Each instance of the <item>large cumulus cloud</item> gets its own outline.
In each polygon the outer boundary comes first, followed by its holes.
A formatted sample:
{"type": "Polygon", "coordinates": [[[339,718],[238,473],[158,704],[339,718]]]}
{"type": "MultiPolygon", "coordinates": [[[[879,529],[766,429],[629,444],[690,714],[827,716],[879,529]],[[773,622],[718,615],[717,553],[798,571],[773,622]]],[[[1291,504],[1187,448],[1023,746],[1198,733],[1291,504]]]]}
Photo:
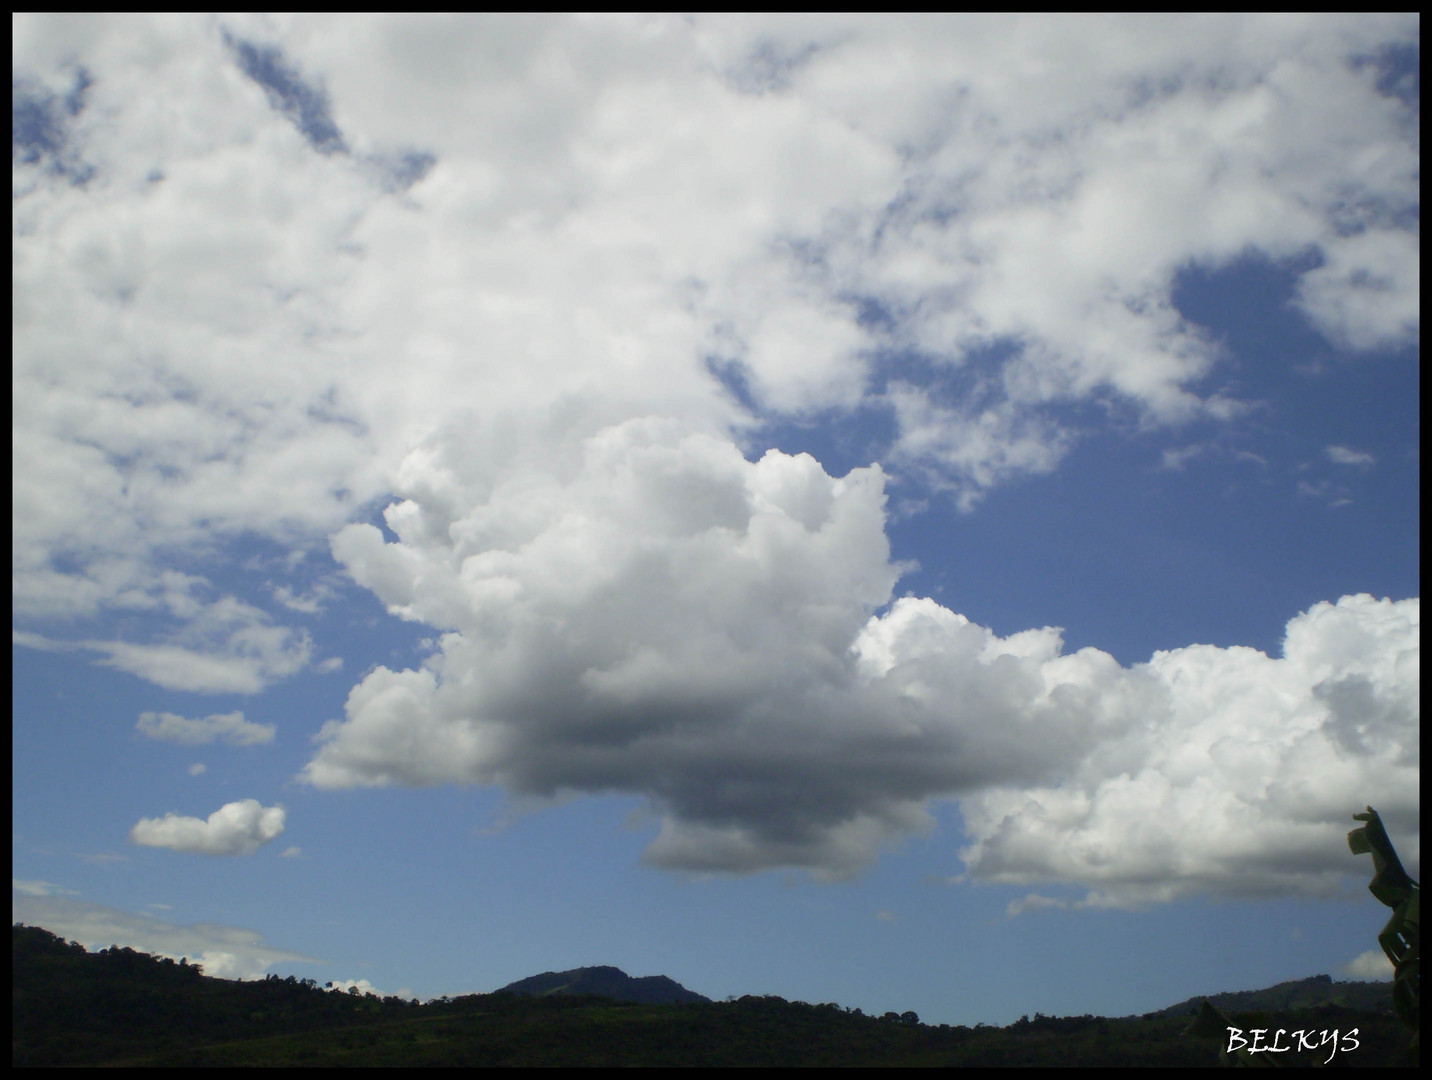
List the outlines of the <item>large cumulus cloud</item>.
{"type": "Polygon", "coordinates": [[[1347,809],[1377,797],[1394,820],[1416,816],[1418,604],[1353,597],[1315,607],[1290,622],[1284,657],[1249,649],[1191,645],[1127,669],[1094,648],[1064,656],[1058,631],[1046,628],[1001,638],[931,600],[905,596],[886,607],[899,574],[884,537],[883,476],[874,468],[832,479],[812,458],[771,452],[750,463],[730,444],[665,421],[637,420],[607,429],[584,441],[568,475],[516,475],[458,517],[411,499],[388,507],[389,542],[375,526],[351,526],[334,538],[334,555],[397,614],[447,631],[423,669],[372,671],[349,695],[346,720],[330,722],[304,776],[318,787],[452,783],[496,784],[517,795],[617,791],[648,797],[662,817],[646,858],[659,865],[692,870],[749,871],[787,865],[835,876],[864,867],[886,842],[930,826],[932,799],[959,798],[972,844],[962,853],[971,873],[988,881],[1084,881],[1110,904],[1169,898],[1196,889],[1235,893],[1325,890],[1336,878],[1347,809]]]}

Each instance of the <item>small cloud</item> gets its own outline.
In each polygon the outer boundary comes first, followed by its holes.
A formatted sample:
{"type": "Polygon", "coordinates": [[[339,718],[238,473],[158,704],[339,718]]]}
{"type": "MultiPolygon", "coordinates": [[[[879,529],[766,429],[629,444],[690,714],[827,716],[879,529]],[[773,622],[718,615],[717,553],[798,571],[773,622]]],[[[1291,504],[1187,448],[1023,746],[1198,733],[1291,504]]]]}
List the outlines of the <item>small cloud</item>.
{"type": "Polygon", "coordinates": [[[1371,950],[1361,954],[1343,967],[1343,973],[1356,978],[1377,980],[1390,979],[1394,973],[1393,966],[1384,953],[1379,950],[1371,950]]]}
{"type": "Polygon", "coordinates": [[[331,657],[323,661],[316,665],[315,670],[320,674],[326,674],[340,670],[343,666],[343,660],[339,657],[331,657]]]}
{"type": "Polygon", "coordinates": [[[94,854],[79,854],[78,857],[85,861],[93,864],[104,865],[129,861],[128,856],[110,853],[96,853],[94,854]]]}
{"type": "Polygon", "coordinates": [[[249,855],[284,831],[285,811],[279,806],[264,808],[257,800],[247,799],[227,804],[203,820],[171,813],[160,819],[142,819],[130,832],[130,841],[146,846],[168,848],[176,851],[217,855],[249,855]]]}
{"type": "Polygon", "coordinates": [[[880,910],[875,913],[875,919],[878,921],[894,923],[899,921],[898,916],[894,913],[888,910],[880,910]]]}
{"type": "Polygon", "coordinates": [[[279,857],[284,858],[296,859],[302,857],[301,847],[291,846],[282,852],[279,857]]]}
{"type": "Polygon", "coordinates": [[[1369,467],[1376,463],[1376,457],[1369,453],[1338,445],[1330,445],[1325,448],[1325,456],[1334,463],[1339,465],[1363,467],[1369,467]]]}
{"type": "Polygon", "coordinates": [[[1200,456],[1206,452],[1206,446],[1196,444],[1187,447],[1166,449],[1162,452],[1161,459],[1162,468],[1173,471],[1181,471],[1189,460],[1200,456]]]}
{"type": "Polygon", "coordinates": [[[87,641],[81,644],[85,648],[108,655],[99,664],[125,671],[167,689],[203,693],[259,693],[273,680],[294,674],[307,665],[311,647],[307,634],[295,634],[287,628],[253,626],[233,633],[224,652],[215,652],[167,644],[143,645],[117,641],[87,641]]]}
{"type": "Polygon", "coordinates": [[[307,614],[317,614],[322,612],[325,601],[333,595],[333,590],[325,585],[319,583],[306,595],[296,595],[292,589],[285,586],[271,586],[271,592],[277,602],[292,610],[307,614]]]}
{"type": "Polygon", "coordinates": [[[1300,480],[1297,485],[1297,493],[1301,496],[1312,499],[1325,500],[1330,508],[1336,508],[1353,504],[1345,486],[1326,481],[1311,482],[1306,480],[1300,480]]]}
{"type": "Polygon", "coordinates": [[[207,766],[202,763],[194,763],[189,767],[188,772],[191,776],[196,776],[204,774],[207,770],[207,766]]]}
{"type": "Polygon", "coordinates": [[[75,890],[66,889],[55,884],[43,881],[28,881],[12,878],[12,890],[28,896],[79,895],[75,890]]]}
{"type": "Polygon", "coordinates": [[[372,994],[379,997],[395,996],[406,999],[412,999],[416,996],[406,988],[397,991],[396,995],[390,995],[376,988],[369,980],[363,979],[356,980],[336,980],[325,984],[325,989],[339,993],[349,993],[355,990],[361,995],[372,994]]]}
{"type": "Polygon", "coordinates": [[[39,650],[55,652],[62,651],[71,651],[81,646],[70,643],[57,641],[36,633],[12,629],[12,643],[17,646],[39,650]]]}
{"type": "Polygon", "coordinates": [[[1025,897],[1010,902],[1006,909],[1006,917],[1012,919],[1027,911],[1050,909],[1067,909],[1071,906],[1069,902],[1033,893],[1029,893],[1025,897]]]}
{"type": "Polygon", "coordinates": [[[227,714],[213,714],[201,720],[192,720],[170,713],[144,712],[139,718],[136,729],[153,739],[191,745],[203,745],[220,739],[232,745],[249,746],[274,742],[277,725],[246,722],[241,710],[227,714]]]}
{"type": "Polygon", "coordinates": [[[1267,459],[1260,455],[1251,451],[1222,447],[1215,443],[1205,442],[1167,449],[1162,452],[1160,467],[1167,471],[1183,471],[1187,464],[1196,459],[1205,458],[1224,463],[1229,462],[1242,465],[1252,465],[1266,469],[1268,465],[1267,459]]]}

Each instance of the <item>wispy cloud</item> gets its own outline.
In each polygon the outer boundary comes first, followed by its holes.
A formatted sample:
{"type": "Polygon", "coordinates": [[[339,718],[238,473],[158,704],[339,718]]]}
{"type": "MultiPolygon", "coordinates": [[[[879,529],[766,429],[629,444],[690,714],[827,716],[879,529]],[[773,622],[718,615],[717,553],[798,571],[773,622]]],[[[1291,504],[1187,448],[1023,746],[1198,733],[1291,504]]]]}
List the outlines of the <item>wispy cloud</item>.
{"type": "Polygon", "coordinates": [[[232,979],[259,979],[275,964],[313,960],[300,953],[269,947],[257,932],[236,927],[208,924],[185,926],[96,904],[51,895],[42,897],[22,894],[12,898],[12,921],[42,927],[65,939],[76,941],[92,950],[118,945],[177,960],[184,958],[200,963],[207,976],[232,979]]]}
{"type": "Polygon", "coordinates": [[[202,745],[221,740],[235,746],[249,746],[273,743],[277,729],[275,724],[257,724],[245,720],[242,712],[211,715],[202,719],[191,720],[172,713],[144,712],[139,718],[135,728],[152,739],[190,745],[202,745]]]}
{"type": "Polygon", "coordinates": [[[12,878],[12,889],[26,896],[35,896],[78,895],[77,891],[66,889],[53,883],[42,881],[25,881],[12,878]]]}
{"type": "Polygon", "coordinates": [[[1377,463],[1374,454],[1339,445],[1330,445],[1325,448],[1325,456],[1332,462],[1339,465],[1362,467],[1369,467],[1377,463]]]}

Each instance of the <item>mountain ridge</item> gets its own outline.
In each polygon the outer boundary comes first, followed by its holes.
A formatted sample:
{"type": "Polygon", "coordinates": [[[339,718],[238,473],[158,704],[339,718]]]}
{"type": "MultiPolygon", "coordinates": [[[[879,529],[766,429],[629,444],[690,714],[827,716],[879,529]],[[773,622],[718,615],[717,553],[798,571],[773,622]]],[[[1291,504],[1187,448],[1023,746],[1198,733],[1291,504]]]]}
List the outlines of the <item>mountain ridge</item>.
{"type": "Polygon", "coordinates": [[[533,997],[551,996],[556,994],[601,996],[612,1000],[647,1004],[710,1003],[711,999],[688,989],[665,975],[634,977],[613,966],[600,965],[534,975],[503,986],[498,991],[533,997]]]}
{"type": "MultiPolygon", "coordinates": [[[[232,981],[202,975],[201,966],[115,946],[95,954],[44,929],[14,925],[12,935],[12,1066],[239,1066],[652,1066],[1008,1066],[1197,1067],[1214,1062],[1221,1049],[1204,1039],[1188,1039],[1186,1016],[1112,1018],[1027,1016],[1008,1026],[924,1024],[914,1012],[867,1015],[858,1009],[757,995],[679,1006],[612,1000],[604,995],[636,986],[692,994],[662,975],[633,979],[612,966],[548,973],[512,984],[518,991],[473,994],[426,1001],[320,987],[315,980],[271,975],[262,980],[232,981]]],[[[1405,1027],[1389,1007],[1374,1013],[1337,1004],[1286,1011],[1287,1027],[1357,1030],[1359,1045],[1336,1048],[1352,1064],[1371,1066],[1414,1062],[1405,1027]]],[[[1340,996],[1348,987],[1323,976],[1305,981],[1308,992],[1340,996]]]]}
{"type": "Polygon", "coordinates": [[[1224,1012],[1245,1012],[1256,1011],[1277,1012],[1332,1004],[1378,1012],[1392,1010],[1392,983],[1376,981],[1335,981],[1325,973],[1304,979],[1292,980],[1255,990],[1233,991],[1195,996],[1165,1008],[1140,1015],[1147,1017],[1174,1017],[1196,1014],[1204,1000],[1224,1012]]]}

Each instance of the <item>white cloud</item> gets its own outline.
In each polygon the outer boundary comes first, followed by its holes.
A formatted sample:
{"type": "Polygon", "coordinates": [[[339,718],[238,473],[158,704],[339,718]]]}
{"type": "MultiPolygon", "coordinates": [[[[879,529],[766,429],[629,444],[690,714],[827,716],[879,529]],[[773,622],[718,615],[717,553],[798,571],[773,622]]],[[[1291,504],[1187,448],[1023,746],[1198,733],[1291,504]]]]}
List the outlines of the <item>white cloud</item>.
{"type": "Polygon", "coordinates": [[[1002,639],[931,600],[905,597],[877,616],[897,577],[883,529],[883,477],[871,469],[832,479],[810,458],[771,453],[752,464],[720,440],[649,420],[608,428],[570,452],[566,481],[529,475],[500,486],[464,513],[442,492],[392,505],[386,516],[397,543],[370,526],[350,526],[334,539],[334,556],[399,615],[446,630],[437,653],[421,670],[375,669],[349,695],[346,720],[326,724],[304,778],[319,787],[453,783],[497,784],[520,796],[619,790],[648,796],[663,817],[646,859],[680,869],[746,871],[792,865],[830,876],[856,872],[886,843],[930,826],[929,799],[959,797],[972,843],[963,854],[973,877],[1003,882],[1072,881],[1095,889],[1087,904],[1129,904],[1203,891],[1227,894],[1326,891],[1350,870],[1337,843],[1347,812],[1374,783],[1398,822],[1416,810],[1418,602],[1353,597],[1316,606],[1289,623],[1286,656],[1197,645],[1127,668],[1093,648],[1063,656],[1058,630],[1033,630],[1002,639]]]}
{"type": "Polygon", "coordinates": [[[16,645],[48,651],[84,650],[106,654],[98,663],[128,672],[167,689],[207,693],[258,693],[275,681],[294,674],[307,666],[314,646],[307,632],[274,625],[268,614],[231,596],[207,603],[192,597],[191,590],[197,579],[190,579],[179,589],[169,589],[161,596],[126,597],[129,607],[163,607],[184,624],[166,643],[139,643],[111,640],[57,641],[32,632],[14,631],[16,645]]]}
{"type": "MultiPolygon", "coordinates": [[[[367,978],[357,980],[336,980],[326,983],[325,987],[333,992],[347,993],[354,989],[361,995],[373,994],[378,997],[391,996],[376,988],[367,978]]],[[[413,994],[400,992],[397,996],[411,999],[413,994]]]]}
{"type": "Polygon", "coordinates": [[[1376,463],[1376,457],[1370,453],[1339,445],[1328,445],[1324,451],[1327,458],[1335,464],[1353,466],[1370,466],[1376,463]]]}
{"type": "MultiPolygon", "coordinates": [[[[16,17],[14,67],[23,107],[51,108],[65,150],[15,154],[14,600],[23,615],[91,615],[145,597],[172,558],[246,534],[290,545],[339,528],[368,500],[422,481],[428,435],[459,423],[493,446],[514,426],[582,436],[635,416],[674,416],[698,430],[739,432],[747,419],[706,371],[708,356],[735,364],[762,414],[791,418],[864,404],[893,408],[898,427],[888,454],[971,503],[992,485],[1051,468],[1081,432],[1062,405],[1118,399],[1151,425],[1235,415],[1206,382],[1221,354],[1171,306],[1179,270],[1316,252],[1298,278],[1298,304],[1324,333],[1356,349],[1406,343],[1418,328],[1418,153],[1414,113],[1376,88],[1378,49],[1416,38],[1415,15],[1305,17],[574,17],[286,16],[78,21],[39,13],[16,17]],[[321,152],[239,63],[238,41],[269,48],[325,94],[342,152],[321,152]],[[402,192],[380,162],[427,154],[432,167],[402,192]],[[74,116],[55,104],[74,91],[77,62],[89,76],[74,116]],[[894,395],[873,375],[893,363],[894,395]],[[859,317],[872,300],[889,321],[859,317]]],[[[185,657],[116,650],[115,661],[183,685],[252,685],[272,677],[231,660],[226,671],[195,672],[185,657]]],[[[473,494],[513,463],[499,458],[450,479],[473,494]]],[[[312,614],[325,595],[273,582],[278,602],[312,614]]]]}
{"type": "Polygon", "coordinates": [[[244,746],[272,743],[275,737],[276,725],[252,723],[244,720],[243,713],[214,714],[199,720],[191,720],[172,713],[144,712],[135,727],[150,738],[190,745],[204,745],[221,739],[233,745],[244,746]]]}
{"type": "Polygon", "coordinates": [[[299,595],[287,586],[279,585],[273,586],[271,590],[275,599],[285,607],[306,614],[317,614],[323,610],[326,602],[332,599],[334,590],[329,587],[321,584],[316,586],[306,595],[299,595]]]}
{"type": "Polygon", "coordinates": [[[1013,918],[1027,911],[1033,911],[1049,909],[1067,909],[1077,905],[1061,899],[1048,897],[1037,893],[1028,893],[1023,897],[1010,901],[1006,908],[1006,918],[1013,918]]]}
{"type": "Polygon", "coordinates": [[[78,853],[78,857],[87,862],[99,865],[107,865],[115,863],[129,862],[128,856],[111,853],[78,853]]]}
{"type": "Polygon", "coordinates": [[[296,635],[288,628],[255,628],[231,640],[224,654],[206,652],[175,645],[139,644],[117,641],[86,641],[83,647],[108,654],[101,663],[130,673],[166,689],[195,692],[255,694],[263,690],[274,680],[292,674],[306,666],[312,645],[306,634],[296,635]]]}
{"type": "Polygon", "coordinates": [[[1130,723],[1072,766],[1058,784],[1000,787],[960,801],[971,843],[962,855],[975,878],[1009,883],[1076,882],[1092,887],[1086,902],[1129,907],[1204,891],[1229,895],[1327,894],[1357,870],[1338,843],[1353,810],[1375,792],[1407,863],[1419,861],[1419,601],[1378,601],[1365,595],[1319,604],[1289,622],[1282,659],[1248,649],[1195,646],[1163,653],[1093,689],[1107,702],[1117,702],[1141,684],[1142,705],[1127,717],[1130,723]]]}
{"type": "Polygon", "coordinates": [[[75,891],[67,889],[53,883],[42,881],[28,881],[12,878],[12,890],[27,896],[42,897],[63,894],[76,895],[75,891]]]}
{"type": "Polygon", "coordinates": [[[80,647],[72,643],[56,641],[37,633],[13,629],[12,634],[13,644],[21,647],[53,652],[73,650],[80,647]]]}
{"type": "Polygon", "coordinates": [[[23,895],[12,897],[12,921],[41,927],[67,940],[77,941],[92,951],[115,945],[177,960],[184,958],[200,963],[206,976],[231,979],[259,979],[275,964],[313,960],[309,956],[265,945],[261,934],[241,928],[210,924],[184,926],[96,904],[53,896],[37,897],[23,895]]]}
{"type": "Polygon", "coordinates": [[[1354,978],[1366,980],[1390,980],[1395,972],[1393,966],[1381,949],[1364,952],[1343,966],[1343,973],[1354,978]]]}
{"type": "Polygon", "coordinates": [[[1165,449],[1161,455],[1161,463],[1163,468],[1175,471],[1180,471],[1184,469],[1188,461],[1199,457],[1208,452],[1208,447],[1197,444],[1183,447],[1165,449]]]}
{"type": "Polygon", "coordinates": [[[286,813],[282,807],[263,807],[256,799],[246,799],[226,804],[205,820],[168,813],[163,818],[141,819],[130,832],[130,841],[145,846],[170,848],[175,851],[216,855],[248,855],[283,833],[286,813]]]}

